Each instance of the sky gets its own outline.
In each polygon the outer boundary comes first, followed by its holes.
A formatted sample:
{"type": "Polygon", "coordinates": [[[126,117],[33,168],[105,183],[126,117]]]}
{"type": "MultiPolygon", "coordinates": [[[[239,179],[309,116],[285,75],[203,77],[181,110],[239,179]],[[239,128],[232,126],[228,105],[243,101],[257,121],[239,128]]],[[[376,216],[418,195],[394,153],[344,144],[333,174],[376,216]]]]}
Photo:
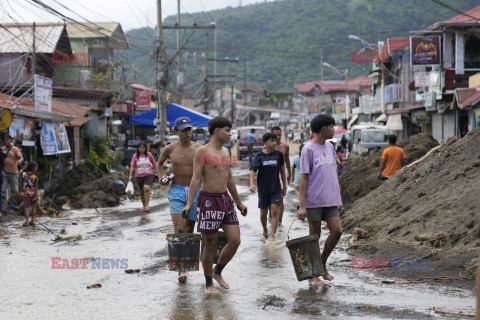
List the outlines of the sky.
{"type": "MultiPolygon", "coordinates": [[[[157,16],[156,14],[157,0],[41,0],[67,16],[82,21],[88,20],[94,22],[98,22],[111,21],[120,22],[124,31],[148,26],[155,28],[157,16]],[[62,4],[67,8],[61,7],[62,4]]],[[[23,22],[62,22],[61,18],[52,15],[43,10],[39,9],[33,5],[31,0],[0,0],[0,23],[23,22]]],[[[180,0],[180,11],[183,14],[214,10],[229,7],[236,7],[240,5],[246,5],[261,2],[265,2],[265,0],[180,0]]],[[[162,18],[177,14],[177,0],[162,0],[162,18]]],[[[185,22],[191,23],[191,20],[185,22]]]]}

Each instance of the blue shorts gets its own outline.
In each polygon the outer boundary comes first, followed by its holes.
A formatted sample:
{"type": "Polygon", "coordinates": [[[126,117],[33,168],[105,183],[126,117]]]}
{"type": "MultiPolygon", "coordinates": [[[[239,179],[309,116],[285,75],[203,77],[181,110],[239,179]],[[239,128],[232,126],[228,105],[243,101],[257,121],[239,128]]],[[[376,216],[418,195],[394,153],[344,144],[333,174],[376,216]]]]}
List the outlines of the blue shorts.
{"type": "MultiPolygon", "coordinates": [[[[185,207],[188,199],[189,187],[172,184],[169,190],[168,197],[170,208],[170,214],[180,214],[185,207]]],[[[197,221],[197,201],[198,195],[201,189],[199,188],[192,204],[192,207],[190,211],[188,216],[188,220],[192,220],[197,221]]]]}
{"type": "Polygon", "coordinates": [[[259,199],[258,204],[258,208],[260,209],[264,209],[268,208],[271,204],[280,205],[281,201],[281,192],[276,192],[274,193],[258,193],[258,197],[259,199]]]}

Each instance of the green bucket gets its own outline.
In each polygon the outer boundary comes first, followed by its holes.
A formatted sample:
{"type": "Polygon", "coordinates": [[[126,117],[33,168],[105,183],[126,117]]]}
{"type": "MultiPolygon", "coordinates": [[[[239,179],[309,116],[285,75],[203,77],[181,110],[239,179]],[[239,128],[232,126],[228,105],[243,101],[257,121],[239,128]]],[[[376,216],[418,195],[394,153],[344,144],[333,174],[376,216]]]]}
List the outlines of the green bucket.
{"type": "Polygon", "coordinates": [[[286,245],[289,250],[290,254],[298,281],[319,277],[325,274],[323,268],[321,261],[321,255],[319,245],[319,239],[317,235],[311,235],[302,237],[290,240],[286,242],[286,245]]]}
{"type": "MultiPolygon", "coordinates": [[[[219,256],[222,250],[228,243],[227,237],[226,236],[224,232],[220,231],[218,233],[217,250],[213,257],[213,263],[216,264],[218,263],[219,256]]],[[[201,247],[201,255],[203,256],[204,249],[205,245],[204,237],[202,234],[201,247]]]]}
{"type": "Polygon", "coordinates": [[[166,238],[168,242],[169,264],[169,270],[172,271],[199,271],[199,257],[201,236],[200,234],[184,233],[176,233],[174,234],[167,234],[166,238]]]}

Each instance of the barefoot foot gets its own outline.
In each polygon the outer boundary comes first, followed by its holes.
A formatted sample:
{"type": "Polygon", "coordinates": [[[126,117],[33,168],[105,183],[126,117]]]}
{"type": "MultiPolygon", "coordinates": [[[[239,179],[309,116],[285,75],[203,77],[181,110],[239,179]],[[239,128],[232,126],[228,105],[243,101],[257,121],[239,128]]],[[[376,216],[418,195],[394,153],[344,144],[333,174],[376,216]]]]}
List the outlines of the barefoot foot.
{"type": "Polygon", "coordinates": [[[226,289],[229,289],[229,285],[224,281],[223,277],[219,274],[217,274],[213,273],[212,278],[216,280],[220,286],[226,289]]]}
{"type": "Polygon", "coordinates": [[[318,278],[313,278],[308,280],[310,286],[314,286],[316,287],[320,286],[324,286],[327,284],[319,278],[317,277],[318,278]]]}
{"type": "Polygon", "coordinates": [[[187,279],[187,275],[188,277],[187,273],[183,273],[183,272],[179,275],[178,279],[179,283],[186,283],[187,279]]]}
{"type": "Polygon", "coordinates": [[[334,276],[330,274],[329,273],[327,270],[326,266],[326,262],[322,262],[324,270],[324,273],[323,278],[328,281],[332,281],[334,278],[334,276]]]}
{"type": "Polygon", "coordinates": [[[206,287],[205,289],[205,293],[210,294],[221,294],[219,290],[217,289],[212,285],[213,286],[206,287]]]}

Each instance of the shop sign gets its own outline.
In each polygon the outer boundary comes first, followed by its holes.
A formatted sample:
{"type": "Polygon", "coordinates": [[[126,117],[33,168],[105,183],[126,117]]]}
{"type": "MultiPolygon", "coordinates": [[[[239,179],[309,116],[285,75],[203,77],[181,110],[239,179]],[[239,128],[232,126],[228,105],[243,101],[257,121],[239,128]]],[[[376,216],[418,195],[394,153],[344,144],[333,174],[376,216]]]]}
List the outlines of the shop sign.
{"type": "Polygon", "coordinates": [[[43,76],[34,75],[34,97],[35,107],[34,107],[36,111],[42,111],[51,112],[52,104],[52,92],[53,82],[51,78],[41,77],[43,76]]]}
{"type": "Polygon", "coordinates": [[[44,155],[51,155],[63,153],[67,153],[71,152],[69,144],[68,138],[65,127],[63,123],[45,121],[42,125],[41,134],[41,143],[44,155]]]}
{"type": "Polygon", "coordinates": [[[440,50],[440,36],[424,36],[422,37],[410,37],[410,45],[411,61],[411,65],[439,65],[441,61],[440,50]]]}
{"type": "Polygon", "coordinates": [[[15,114],[9,128],[9,134],[16,140],[22,140],[23,146],[35,146],[34,125],[34,119],[21,116],[15,114]]]}
{"type": "Polygon", "coordinates": [[[412,112],[412,123],[417,124],[426,124],[431,123],[430,115],[425,111],[421,110],[422,111],[418,111],[412,112]]]}

